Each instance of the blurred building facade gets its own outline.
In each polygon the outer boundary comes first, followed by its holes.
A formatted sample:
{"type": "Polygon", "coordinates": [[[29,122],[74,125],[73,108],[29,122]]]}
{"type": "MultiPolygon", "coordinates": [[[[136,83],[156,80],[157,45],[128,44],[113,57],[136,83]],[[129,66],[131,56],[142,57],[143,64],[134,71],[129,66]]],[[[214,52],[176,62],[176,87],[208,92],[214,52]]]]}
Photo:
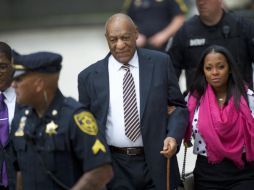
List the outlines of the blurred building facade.
{"type": "Polygon", "coordinates": [[[105,21],[110,14],[121,11],[123,0],[0,0],[0,30],[4,30],[20,28],[35,27],[41,27],[60,26],[69,25],[92,24],[96,24],[105,22],[105,21]]]}

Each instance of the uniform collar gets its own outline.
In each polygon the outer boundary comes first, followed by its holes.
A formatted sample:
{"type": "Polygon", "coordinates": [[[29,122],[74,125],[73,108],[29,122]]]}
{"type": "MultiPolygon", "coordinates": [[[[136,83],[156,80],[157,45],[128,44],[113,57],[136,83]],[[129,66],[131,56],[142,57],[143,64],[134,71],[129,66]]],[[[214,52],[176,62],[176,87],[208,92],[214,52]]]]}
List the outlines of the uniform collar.
{"type": "Polygon", "coordinates": [[[64,97],[60,90],[58,88],[55,95],[55,96],[49,107],[44,116],[44,118],[48,118],[57,117],[64,103],[65,98],[64,97]]]}

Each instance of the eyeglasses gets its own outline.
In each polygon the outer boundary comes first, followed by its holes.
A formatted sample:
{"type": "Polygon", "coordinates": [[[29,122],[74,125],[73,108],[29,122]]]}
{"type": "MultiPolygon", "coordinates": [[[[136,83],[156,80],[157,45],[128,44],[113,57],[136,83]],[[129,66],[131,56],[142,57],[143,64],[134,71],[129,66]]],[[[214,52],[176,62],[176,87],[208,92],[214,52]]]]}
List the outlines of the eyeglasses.
{"type": "Polygon", "coordinates": [[[12,65],[8,64],[0,64],[0,72],[7,72],[8,71],[11,66],[12,68],[12,65]]]}

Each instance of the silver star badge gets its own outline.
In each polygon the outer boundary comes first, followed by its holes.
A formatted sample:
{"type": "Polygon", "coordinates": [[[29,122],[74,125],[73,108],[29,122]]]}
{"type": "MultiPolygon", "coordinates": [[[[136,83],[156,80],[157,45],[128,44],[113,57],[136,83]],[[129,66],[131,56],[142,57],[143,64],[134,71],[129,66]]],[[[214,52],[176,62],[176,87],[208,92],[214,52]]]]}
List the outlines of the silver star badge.
{"type": "Polygon", "coordinates": [[[46,134],[48,134],[50,136],[57,134],[56,128],[57,130],[58,126],[55,122],[54,124],[54,121],[52,121],[46,125],[46,131],[45,129],[46,134]]]}

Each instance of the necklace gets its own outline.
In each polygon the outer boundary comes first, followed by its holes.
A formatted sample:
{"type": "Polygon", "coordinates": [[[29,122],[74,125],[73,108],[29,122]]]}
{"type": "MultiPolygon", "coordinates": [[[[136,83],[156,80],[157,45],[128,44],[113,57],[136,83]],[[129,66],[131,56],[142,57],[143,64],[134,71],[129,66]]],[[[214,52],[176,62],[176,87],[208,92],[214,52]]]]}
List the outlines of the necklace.
{"type": "Polygon", "coordinates": [[[225,101],[224,98],[217,98],[218,103],[221,107],[223,105],[225,101]]]}
{"type": "Polygon", "coordinates": [[[220,102],[223,102],[225,100],[222,98],[218,98],[219,103],[220,102]]]}

